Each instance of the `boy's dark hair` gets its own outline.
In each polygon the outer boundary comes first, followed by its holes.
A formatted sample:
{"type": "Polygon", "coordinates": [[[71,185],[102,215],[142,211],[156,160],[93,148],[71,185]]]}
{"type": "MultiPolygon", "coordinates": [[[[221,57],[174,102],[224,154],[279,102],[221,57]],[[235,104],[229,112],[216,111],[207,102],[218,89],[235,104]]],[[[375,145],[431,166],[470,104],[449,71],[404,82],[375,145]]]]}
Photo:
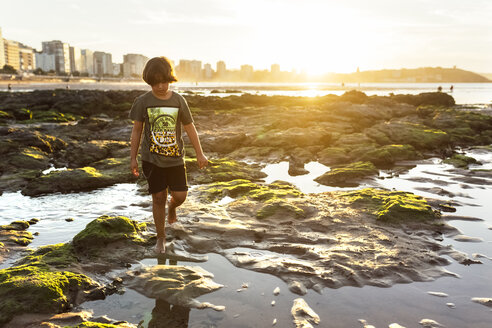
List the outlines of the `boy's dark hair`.
{"type": "Polygon", "coordinates": [[[167,58],[162,56],[163,57],[155,57],[151,59],[146,63],[142,76],[144,81],[151,86],[155,85],[159,83],[167,83],[178,82],[174,72],[173,68],[170,62],[167,58]]]}

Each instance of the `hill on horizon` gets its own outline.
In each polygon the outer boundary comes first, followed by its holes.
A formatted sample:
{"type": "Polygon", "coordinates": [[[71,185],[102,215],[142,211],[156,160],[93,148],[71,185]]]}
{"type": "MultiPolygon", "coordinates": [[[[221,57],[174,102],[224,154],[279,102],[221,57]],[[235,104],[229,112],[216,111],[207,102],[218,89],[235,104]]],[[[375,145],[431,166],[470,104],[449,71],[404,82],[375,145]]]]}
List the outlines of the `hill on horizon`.
{"type": "Polygon", "coordinates": [[[438,82],[468,83],[472,82],[477,83],[481,83],[492,82],[488,77],[469,71],[457,68],[427,67],[411,69],[387,69],[379,70],[363,71],[346,74],[333,74],[330,78],[338,81],[347,82],[404,82],[414,83],[423,82],[431,82],[440,83],[438,82]]]}

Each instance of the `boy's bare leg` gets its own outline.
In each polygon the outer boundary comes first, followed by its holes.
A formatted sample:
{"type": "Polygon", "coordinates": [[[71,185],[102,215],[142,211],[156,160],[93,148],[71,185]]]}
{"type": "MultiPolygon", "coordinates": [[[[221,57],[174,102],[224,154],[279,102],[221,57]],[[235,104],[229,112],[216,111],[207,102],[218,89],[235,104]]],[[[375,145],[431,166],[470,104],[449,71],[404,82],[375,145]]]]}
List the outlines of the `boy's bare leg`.
{"type": "Polygon", "coordinates": [[[154,250],[158,253],[165,253],[165,210],[167,198],[167,189],[158,193],[152,194],[153,206],[153,216],[157,234],[157,242],[154,250]]]}
{"type": "Polygon", "coordinates": [[[187,195],[187,191],[171,191],[171,198],[168,204],[168,223],[171,224],[177,222],[176,209],[179,206],[186,200],[187,195]]]}

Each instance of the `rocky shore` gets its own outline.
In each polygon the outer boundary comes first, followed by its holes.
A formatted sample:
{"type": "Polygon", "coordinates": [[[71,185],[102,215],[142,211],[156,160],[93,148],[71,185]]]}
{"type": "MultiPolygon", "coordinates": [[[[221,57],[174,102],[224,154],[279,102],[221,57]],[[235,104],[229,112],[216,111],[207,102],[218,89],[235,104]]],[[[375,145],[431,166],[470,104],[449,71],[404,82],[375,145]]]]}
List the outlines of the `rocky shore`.
{"type": "MultiPolygon", "coordinates": [[[[237,267],[275,275],[287,283],[291,292],[302,296],[310,289],[320,292],[325,288],[368,285],[382,287],[455,275],[445,269],[451,258],[465,265],[481,263],[440,243],[442,236],[457,236],[460,232],[449,225],[441,212],[453,210],[453,206],[405,192],[369,188],[307,195],[285,181],[264,182],[265,174],[259,170],[266,163],[288,161],[290,175],[304,175],[304,164],[315,161],[331,167],[315,181],[328,186],[357,187],[361,182],[377,178],[381,169],[394,168],[403,163],[437,156],[462,170],[466,181],[492,176],[488,170],[467,174],[467,167],[477,161],[458,152],[460,147],[492,145],[492,116],[455,109],[453,97],[440,93],[378,97],[352,91],[342,95],[313,98],[273,97],[249,95],[221,97],[185,96],[194,116],[204,149],[212,161],[206,172],[198,171],[192,148],[187,148],[187,167],[190,184],[197,186],[179,213],[181,225],[168,229],[169,256],[199,263],[195,266],[159,265],[151,268],[129,269],[134,263],[153,256],[152,247],[155,240],[152,223],[134,221],[122,216],[103,216],[96,219],[68,243],[47,246],[32,250],[26,247],[34,237],[29,231],[30,218],[13,218],[12,223],[0,227],[0,262],[22,253],[21,258],[8,268],[0,270],[0,325],[36,327],[45,322],[46,327],[70,326],[77,327],[133,327],[130,323],[93,318],[87,313],[73,313],[74,307],[89,300],[101,299],[129,288],[151,298],[186,308],[211,308],[217,311],[228,311],[221,305],[196,300],[200,296],[221,288],[211,274],[198,266],[208,252],[221,254],[237,267]],[[262,251],[261,257],[238,248],[262,251]],[[227,204],[216,206],[223,197],[231,197],[227,204]]],[[[21,93],[0,93],[0,151],[4,158],[0,165],[0,192],[21,192],[27,196],[88,191],[121,183],[136,182],[145,193],[145,181],[131,177],[129,169],[129,140],[132,124],[127,118],[133,99],[143,92],[50,90],[21,93]]],[[[293,319],[297,326],[317,324],[320,319],[301,298],[295,301],[292,308],[293,319]]]]}

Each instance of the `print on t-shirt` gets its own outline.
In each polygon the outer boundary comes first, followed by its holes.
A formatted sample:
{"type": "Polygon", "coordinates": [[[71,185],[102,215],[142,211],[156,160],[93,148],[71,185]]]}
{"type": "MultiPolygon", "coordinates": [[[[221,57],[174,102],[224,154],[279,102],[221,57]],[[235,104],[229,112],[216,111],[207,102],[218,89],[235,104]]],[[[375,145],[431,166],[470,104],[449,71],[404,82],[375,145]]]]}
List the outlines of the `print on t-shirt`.
{"type": "Polygon", "coordinates": [[[153,153],[171,157],[181,156],[176,136],[176,127],[179,108],[173,107],[148,107],[147,111],[149,119],[150,129],[150,152],[153,153]]]}

